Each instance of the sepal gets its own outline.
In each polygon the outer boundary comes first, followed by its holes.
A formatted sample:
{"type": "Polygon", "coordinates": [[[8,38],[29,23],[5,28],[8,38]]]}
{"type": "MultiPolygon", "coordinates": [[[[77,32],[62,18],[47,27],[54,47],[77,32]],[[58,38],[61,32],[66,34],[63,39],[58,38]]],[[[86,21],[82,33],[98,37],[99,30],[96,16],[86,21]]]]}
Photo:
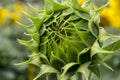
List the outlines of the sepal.
{"type": "Polygon", "coordinates": [[[92,59],[93,63],[98,64],[100,64],[112,71],[114,71],[110,66],[105,63],[101,57],[97,54],[93,56],[92,59]]]}
{"type": "Polygon", "coordinates": [[[78,63],[72,62],[71,63],[67,63],[66,65],[62,67],[62,71],[63,71],[61,75],[60,76],[62,77],[66,75],[68,74],[66,73],[70,73],[75,72],[80,65],[78,63]]]}
{"type": "Polygon", "coordinates": [[[40,67],[41,72],[40,70],[39,74],[32,80],[36,80],[40,77],[47,73],[56,73],[60,72],[51,66],[49,65],[42,64],[40,67]]]}
{"type": "Polygon", "coordinates": [[[118,35],[109,34],[102,28],[100,28],[99,41],[101,45],[103,48],[107,47],[112,44],[120,40],[120,36],[118,35]]]}
{"type": "Polygon", "coordinates": [[[45,0],[45,6],[46,14],[51,14],[53,12],[60,11],[68,8],[68,6],[60,4],[61,3],[56,2],[53,0],[45,0]]]}
{"type": "Polygon", "coordinates": [[[86,9],[88,11],[95,9],[94,8],[93,0],[85,0],[85,1],[81,6],[81,7],[86,9]]]}
{"type": "Polygon", "coordinates": [[[71,0],[71,6],[75,9],[79,11],[86,12],[88,11],[83,8],[81,6],[78,2],[78,0],[71,0]]]}
{"type": "Polygon", "coordinates": [[[77,72],[79,72],[83,74],[85,78],[85,80],[88,80],[88,72],[87,74],[89,64],[91,63],[89,62],[87,62],[81,65],[80,66],[77,70],[77,72]]]}
{"type": "Polygon", "coordinates": [[[26,25],[19,22],[17,22],[18,24],[26,29],[28,33],[32,33],[36,32],[36,30],[34,26],[32,25],[26,25]]]}
{"type": "Polygon", "coordinates": [[[38,47],[38,43],[37,43],[33,40],[32,39],[28,41],[22,40],[17,39],[20,44],[21,42],[21,44],[26,46],[31,49],[35,52],[38,53],[39,52],[38,47]]]}
{"type": "Polygon", "coordinates": [[[42,62],[40,60],[40,55],[41,54],[37,53],[38,54],[34,53],[28,57],[30,57],[27,61],[20,63],[14,65],[22,65],[29,64],[33,64],[37,66],[40,66],[42,62]]]}
{"type": "Polygon", "coordinates": [[[38,44],[40,41],[40,37],[38,32],[30,34],[28,33],[23,33],[26,35],[32,37],[38,44]]]}
{"type": "Polygon", "coordinates": [[[91,63],[88,67],[88,69],[92,72],[98,77],[100,78],[100,72],[99,65],[97,64],[91,63]]]}
{"type": "Polygon", "coordinates": [[[91,56],[90,54],[91,58],[96,54],[99,54],[101,53],[104,54],[102,53],[107,54],[111,54],[115,52],[113,51],[108,51],[101,48],[98,42],[99,41],[95,41],[92,47],[91,48],[91,56]]]}

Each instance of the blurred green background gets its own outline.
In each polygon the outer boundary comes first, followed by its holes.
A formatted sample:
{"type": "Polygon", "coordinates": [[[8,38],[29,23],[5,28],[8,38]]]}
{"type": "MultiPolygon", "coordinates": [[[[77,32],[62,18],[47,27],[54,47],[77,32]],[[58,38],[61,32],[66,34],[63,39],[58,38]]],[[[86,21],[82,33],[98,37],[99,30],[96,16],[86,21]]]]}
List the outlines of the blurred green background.
{"type": "MultiPolygon", "coordinates": [[[[38,9],[42,9],[44,4],[44,0],[0,0],[0,80],[33,80],[33,79],[39,70],[39,69],[32,65],[26,65],[18,66],[14,65],[14,64],[27,60],[29,55],[31,54],[31,51],[22,45],[17,42],[17,39],[29,39],[29,37],[24,36],[25,29],[17,24],[16,21],[21,22],[27,24],[29,24],[29,22],[27,18],[22,12],[23,11],[27,12],[33,15],[35,15],[33,11],[27,4],[28,3],[29,3],[38,9]]],[[[106,29],[109,33],[113,33],[119,35],[120,35],[120,0],[113,0],[109,7],[104,10],[101,15],[101,20],[100,25],[106,29]]],[[[114,69],[114,72],[111,71],[101,66],[101,76],[102,80],[120,80],[120,50],[118,51],[116,51],[115,54],[114,54],[105,61],[114,69]]],[[[96,8],[108,1],[106,0],[95,0],[95,8],[96,8]]],[[[95,77],[97,76],[93,76],[93,80],[97,80],[99,79],[95,77]]],[[[42,80],[44,80],[44,76],[43,79],[39,79],[42,80]]]]}

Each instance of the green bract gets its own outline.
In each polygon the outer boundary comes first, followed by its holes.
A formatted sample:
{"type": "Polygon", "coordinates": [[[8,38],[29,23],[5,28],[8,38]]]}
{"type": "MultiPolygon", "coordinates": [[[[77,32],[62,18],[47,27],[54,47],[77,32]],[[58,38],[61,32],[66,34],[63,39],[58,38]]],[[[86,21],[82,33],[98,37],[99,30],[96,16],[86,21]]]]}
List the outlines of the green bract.
{"type": "Polygon", "coordinates": [[[62,0],[61,3],[56,0],[45,0],[45,10],[39,11],[38,12],[39,16],[37,17],[33,17],[29,15],[27,15],[30,19],[32,21],[32,25],[30,26],[25,25],[21,24],[22,25],[27,29],[28,33],[26,33],[26,35],[31,37],[31,40],[27,41],[21,40],[18,41],[22,44],[25,45],[30,48],[33,52],[34,53],[30,56],[29,60],[20,64],[32,64],[36,65],[40,67],[40,72],[34,80],[35,80],[45,74],[46,74],[46,80],[50,80],[49,79],[50,74],[54,73],[58,74],[57,75],[58,80],[74,80],[73,77],[76,77],[76,80],[83,80],[82,76],[83,77],[87,80],[91,80],[90,79],[91,72],[95,74],[100,78],[99,65],[100,64],[112,70],[104,61],[105,57],[109,55],[115,51],[116,50],[120,48],[119,43],[120,45],[120,37],[110,34],[106,33],[104,29],[99,27],[99,15],[100,13],[109,3],[103,6],[96,10],[94,10],[93,4],[92,0],[87,0],[81,5],[78,4],[77,0],[62,0]]]}

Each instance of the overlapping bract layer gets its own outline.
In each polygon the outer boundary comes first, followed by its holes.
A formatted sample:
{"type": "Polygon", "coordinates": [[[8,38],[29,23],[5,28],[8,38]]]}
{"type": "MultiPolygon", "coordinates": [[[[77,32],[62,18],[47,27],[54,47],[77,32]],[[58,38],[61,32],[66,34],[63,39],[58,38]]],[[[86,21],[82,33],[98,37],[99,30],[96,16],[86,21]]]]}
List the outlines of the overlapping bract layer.
{"type": "Polygon", "coordinates": [[[104,58],[115,50],[120,48],[118,45],[118,42],[120,45],[120,37],[115,35],[107,34],[103,29],[99,27],[99,15],[103,8],[107,6],[109,4],[107,4],[103,6],[97,10],[94,10],[92,0],[87,0],[80,6],[77,1],[78,0],[64,0],[60,3],[56,1],[52,0],[45,0],[45,10],[41,11],[37,11],[39,12],[39,16],[37,17],[33,17],[29,15],[28,16],[31,20],[33,24],[31,26],[27,26],[22,24],[21,25],[28,29],[28,34],[25,34],[31,37],[31,40],[27,41],[21,40],[19,40],[20,43],[29,47],[33,52],[33,54],[31,55],[29,60],[20,64],[33,64],[38,66],[42,69],[38,75],[34,80],[35,80],[40,77],[44,74],[48,73],[57,73],[58,75],[58,79],[61,80],[68,80],[73,75],[77,75],[78,72],[84,74],[84,77],[88,80],[88,76],[87,72],[90,71],[94,73],[98,76],[100,76],[98,65],[99,64],[101,64],[112,70],[105,62],[104,64],[103,58],[104,58]],[[112,46],[114,43],[114,49],[112,46]]]}

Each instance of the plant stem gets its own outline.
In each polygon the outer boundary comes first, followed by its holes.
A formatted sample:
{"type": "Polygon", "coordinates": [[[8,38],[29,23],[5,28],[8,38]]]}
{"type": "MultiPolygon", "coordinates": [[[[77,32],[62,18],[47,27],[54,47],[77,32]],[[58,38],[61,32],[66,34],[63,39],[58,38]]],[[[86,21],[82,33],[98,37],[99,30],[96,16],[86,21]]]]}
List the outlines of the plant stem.
{"type": "Polygon", "coordinates": [[[60,76],[60,74],[57,75],[58,80],[70,80],[70,76],[68,75],[60,76]]]}
{"type": "Polygon", "coordinates": [[[82,74],[80,73],[76,73],[76,76],[78,80],[83,80],[82,74]]]}
{"type": "Polygon", "coordinates": [[[88,80],[91,80],[92,74],[91,70],[88,78],[88,80]]]}

